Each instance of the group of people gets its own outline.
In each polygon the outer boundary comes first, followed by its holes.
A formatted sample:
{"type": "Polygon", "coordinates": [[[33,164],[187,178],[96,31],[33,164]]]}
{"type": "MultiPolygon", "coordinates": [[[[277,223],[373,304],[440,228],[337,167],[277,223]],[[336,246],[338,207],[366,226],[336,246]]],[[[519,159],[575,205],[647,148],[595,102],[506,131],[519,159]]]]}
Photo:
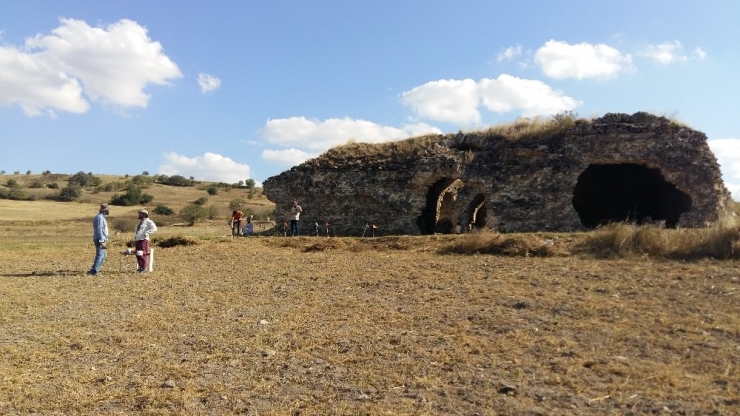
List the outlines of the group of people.
{"type": "MultiPolygon", "coordinates": [[[[137,260],[137,273],[143,273],[147,271],[150,252],[150,234],[157,231],[157,226],[149,217],[148,210],[142,209],[138,211],[139,222],[136,228],[134,237],[135,253],[137,260]]],[[[99,213],[93,218],[93,241],[95,245],[96,252],[93,264],[87,274],[94,276],[100,274],[101,267],[107,256],[109,236],[106,216],[110,213],[108,205],[104,203],[100,205],[99,213]]]]}
{"type": "Polygon", "coordinates": [[[230,223],[232,232],[232,237],[245,236],[251,236],[254,230],[252,221],[253,215],[246,216],[246,222],[243,228],[241,225],[245,214],[240,210],[233,210],[231,219],[230,223]]]}
{"type": "MultiPolygon", "coordinates": [[[[98,213],[93,220],[93,240],[96,250],[95,257],[91,268],[86,274],[94,276],[100,274],[101,267],[106,259],[109,239],[108,226],[106,217],[110,214],[108,204],[102,203],[98,213]]],[[[137,261],[137,273],[143,273],[147,271],[150,253],[150,234],[157,231],[157,226],[149,217],[148,210],[142,209],[138,211],[139,223],[135,230],[134,242],[137,261]]],[[[240,210],[233,210],[230,223],[232,231],[232,237],[239,236],[252,235],[254,231],[251,215],[245,217],[244,213],[240,210]],[[246,221],[242,228],[242,221],[246,221]]],[[[290,235],[299,236],[299,217],[303,210],[294,200],[290,212],[290,235]]]]}

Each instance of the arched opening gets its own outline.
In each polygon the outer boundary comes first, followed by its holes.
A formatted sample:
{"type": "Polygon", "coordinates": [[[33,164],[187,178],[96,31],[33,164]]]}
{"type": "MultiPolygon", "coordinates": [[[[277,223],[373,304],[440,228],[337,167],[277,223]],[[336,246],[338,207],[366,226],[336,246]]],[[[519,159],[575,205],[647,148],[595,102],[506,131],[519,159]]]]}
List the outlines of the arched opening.
{"type": "Polygon", "coordinates": [[[665,221],[666,227],[675,227],[679,221],[680,215],[690,210],[692,202],[690,197],[665,180],[659,169],[652,169],[642,165],[625,163],[621,164],[591,164],[579,177],[573,192],[572,203],[584,227],[593,228],[605,223],[614,222],[633,222],[639,224],[649,221],[665,221]]]}
{"type": "Polygon", "coordinates": [[[486,225],[487,215],[487,210],[485,204],[485,198],[484,194],[477,194],[470,204],[467,211],[468,217],[468,223],[466,226],[471,223],[475,225],[475,227],[479,229],[484,227],[486,225]]]}
{"type": "Polygon", "coordinates": [[[422,211],[421,215],[417,218],[417,226],[419,227],[421,234],[447,233],[451,232],[453,225],[453,212],[458,188],[463,184],[459,179],[444,178],[439,180],[429,188],[426,200],[426,206],[422,211]]]}

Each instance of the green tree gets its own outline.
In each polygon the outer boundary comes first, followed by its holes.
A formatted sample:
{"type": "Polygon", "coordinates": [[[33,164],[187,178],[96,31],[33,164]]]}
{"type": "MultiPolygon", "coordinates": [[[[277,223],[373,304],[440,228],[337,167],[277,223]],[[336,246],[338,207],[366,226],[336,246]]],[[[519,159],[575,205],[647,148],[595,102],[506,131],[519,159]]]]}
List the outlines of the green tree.
{"type": "Polygon", "coordinates": [[[31,173],[31,170],[27,170],[26,173],[26,175],[31,175],[32,171],[31,173]]]}
{"type": "Polygon", "coordinates": [[[142,175],[145,176],[149,176],[149,172],[145,170],[145,171],[142,172],[142,175]]]}
{"type": "Polygon", "coordinates": [[[127,188],[126,194],[120,195],[117,194],[112,197],[111,202],[112,205],[122,206],[145,205],[153,200],[153,196],[142,192],[141,188],[132,185],[127,188]]]}
{"type": "Polygon", "coordinates": [[[5,175],[6,171],[4,170],[0,170],[0,175],[5,175]]]}
{"type": "Polygon", "coordinates": [[[75,182],[69,182],[65,188],[62,188],[59,194],[59,199],[65,201],[73,201],[81,196],[81,185],[75,182]]]}
{"type": "Polygon", "coordinates": [[[184,177],[180,175],[173,175],[168,178],[166,184],[174,186],[189,186],[191,185],[191,181],[184,177]]]}
{"type": "Polygon", "coordinates": [[[238,198],[230,201],[229,206],[229,210],[233,211],[242,209],[242,208],[246,202],[246,201],[240,198],[238,198]]]}
{"type": "Polygon", "coordinates": [[[252,189],[255,187],[256,183],[253,179],[250,178],[245,181],[245,184],[248,189],[252,189]]]}
{"type": "Polygon", "coordinates": [[[208,216],[208,211],[205,207],[192,203],[180,209],[180,216],[192,226],[196,222],[205,218],[208,216]]]}
{"type": "Polygon", "coordinates": [[[68,184],[75,183],[80,184],[80,187],[94,186],[98,186],[102,183],[102,179],[93,175],[92,173],[87,173],[80,171],[68,178],[68,184]]]}
{"type": "Polygon", "coordinates": [[[214,196],[218,194],[218,187],[215,185],[211,185],[207,188],[207,192],[210,196],[214,196]]]}

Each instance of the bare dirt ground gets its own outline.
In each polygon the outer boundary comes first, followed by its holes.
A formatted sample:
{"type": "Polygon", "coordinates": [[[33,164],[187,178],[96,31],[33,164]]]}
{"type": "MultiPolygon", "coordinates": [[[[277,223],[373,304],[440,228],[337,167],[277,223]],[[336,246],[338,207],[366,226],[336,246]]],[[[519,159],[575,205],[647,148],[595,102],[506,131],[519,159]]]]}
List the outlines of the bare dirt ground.
{"type": "MultiPolygon", "coordinates": [[[[740,263],[736,260],[667,261],[646,258],[599,260],[573,255],[547,258],[439,254],[438,250],[459,236],[351,238],[199,238],[197,245],[155,249],[155,270],[153,274],[135,275],[133,259],[122,256],[124,238],[114,240],[102,276],[86,277],[94,252],[86,224],[64,226],[59,232],[2,226],[0,243],[0,414],[238,414],[345,415],[646,414],[737,414],[740,407],[740,263]]],[[[179,234],[182,230],[165,227],[157,235],[179,234]]]]}

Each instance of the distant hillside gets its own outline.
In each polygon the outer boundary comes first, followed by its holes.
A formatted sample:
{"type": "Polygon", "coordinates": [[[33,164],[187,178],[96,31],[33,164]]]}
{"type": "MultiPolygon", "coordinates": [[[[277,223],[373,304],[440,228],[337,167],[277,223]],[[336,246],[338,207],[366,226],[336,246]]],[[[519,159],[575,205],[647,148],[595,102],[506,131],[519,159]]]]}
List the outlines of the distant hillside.
{"type": "MultiPolygon", "coordinates": [[[[80,187],[80,196],[68,204],[90,204],[96,206],[101,203],[111,203],[115,197],[125,194],[128,188],[133,186],[152,197],[150,202],[122,208],[127,211],[144,207],[151,210],[158,206],[170,207],[176,214],[184,207],[198,200],[217,209],[219,218],[231,216],[229,206],[234,200],[241,199],[243,211],[254,214],[256,218],[267,217],[274,208],[274,204],[263,195],[262,188],[255,187],[252,192],[244,187],[234,187],[230,184],[201,181],[192,181],[192,186],[174,186],[152,181],[156,177],[109,175],[91,175],[98,179],[92,184],[80,187]],[[207,190],[211,187],[216,187],[215,195],[211,195],[207,190]]],[[[61,190],[68,186],[68,181],[74,175],[45,172],[45,174],[27,174],[23,173],[11,174],[7,173],[0,175],[0,199],[10,199],[32,201],[58,201],[61,190]]]]}

